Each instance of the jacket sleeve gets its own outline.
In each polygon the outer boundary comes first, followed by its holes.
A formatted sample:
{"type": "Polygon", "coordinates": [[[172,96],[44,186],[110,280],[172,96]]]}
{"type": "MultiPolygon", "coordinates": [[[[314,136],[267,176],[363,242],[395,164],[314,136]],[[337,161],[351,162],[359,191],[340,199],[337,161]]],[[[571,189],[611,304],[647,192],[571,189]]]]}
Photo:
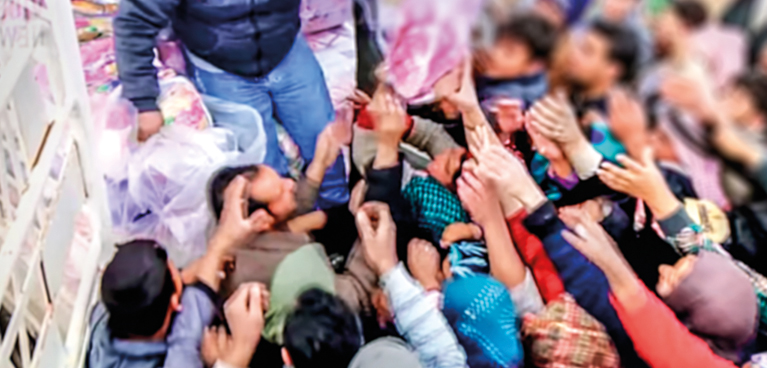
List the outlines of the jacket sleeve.
{"type": "Polygon", "coordinates": [[[119,76],[123,89],[122,93],[125,98],[129,99],[140,112],[158,110],[156,100],[159,95],[159,89],[156,69],[153,63],[155,56],[154,49],[156,45],[156,38],[160,30],[168,26],[178,4],[180,0],[122,0],[120,4],[119,10],[114,22],[116,60],[119,76]]]}
{"type": "Polygon", "coordinates": [[[638,283],[642,288],[644,302],[642,306],[633,310],[626,309],[611,295],[610,300],[633,343],[640,357],[646,361],[652,368],[700,367],[713,368],[736,368],[733,363],[722,358],[713,353],[704,341],[690,333],[686,327],[682,325],[671,310],[644,287],[643,283],[638,283]]]}
{"type": "Polygon", "coordinates": [[[413,122],[412,132],[405,138],[405,142],[412,145],[420,150],[428,153],[433,158],[448,149],[460,147],[447,132],[442,125],[423,118],[415,116],[413,122]]]}
{"type": "Polygon", "coordinates": [[[414,238],[419,237],[423,239],[431,239],[427,235],[422,233],[418,228],[409,203],[403,196],[401,191],[402,175],[402,165],[400,160],[400,164],[390,168],[380,169],[372,169],[368,171],[367,178],[368,189],[365,198],[365,202],[373,201],[377,201],[385,203],[389,205],[392,217],[397,227],[397,247],[399,259],[403,260],[407,259],[407,249],[409,241],[414,238]]]}
{"type": "Polygon", "coordinates": [[[507,219],[511,236],[514,244],[517,246],[519,253],[523,260],[530,268],[542,297],[546,301],[553,300],[566,291],[554,265],[546,253],[540,240],[536,237],[528,232],[524,226],[523,221],[527,215],[523,210],[507,219]]]}
{"type": "Polygon", "coordinates": [[[425,368],[467,367],[467,359],[464,351],[443,315],[433,302],[427,299],[423,289],[408,275],[401,262],[393,269],[381,277],[381,284],[389,299],[398,332],[413,346],[425,368]]]}
{"type": "Polygon", "coordinates": [[[553,204],[548,202],[527,217],[524,221],[526,228],[540,239],[550,259],[557,269],[562,280],[566,291],[572,295],[580,306],[604,325],[615,344],[624,366],[631,367],[644,367],[648,366],[638,356],[615,311],[609,300],[609,294],[610,288],[606,277],[599,268],[590,262],[581,253],[565,240],[561,234],[566,228],[565,224],[560,220],[553,204]]]}
{"type": "Polygon", "coordinates": [[[731,259],[737,267],[746,274],[749,278],[757,296],[760,322],[767,325],[767,278],[742,262],[732,258],[730,254],[718,244],[715,243],[702,234],[702,229],[690,219],[684,207],[680,206],[680,208],[671,216],[658,222],[666,237],[666,241],[672,245],[677,252],[684,255],[697,253],[700,251],[708,251],[717,253],[731,259]]]}
{"type": "Polygon", "coordinates": [[[198,283],[185,288],[181,301],[182,309],[175,318],[170,333],[167,338],[168,350],[165,361],[164,368],[203,368],[203,363],[201,357],[201,345],[204,328],[211,324],[218,311],[219,299],[214,291],[202,283],[198,283]]]}

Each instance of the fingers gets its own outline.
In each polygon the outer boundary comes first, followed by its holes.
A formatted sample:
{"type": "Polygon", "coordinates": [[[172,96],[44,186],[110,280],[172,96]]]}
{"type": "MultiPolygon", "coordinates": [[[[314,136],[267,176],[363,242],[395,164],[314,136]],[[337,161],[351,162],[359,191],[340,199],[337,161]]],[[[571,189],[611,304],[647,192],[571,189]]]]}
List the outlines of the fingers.
{"type": "Polygon", "coordinates": [[[631,185],[631,180],[627,171],[609,163],[604,163],[597,172],[597,174],[602,182],[612,189],[617,190],[622,192],[626,192],[626,189],[631,185]]]}
{"type": "Polygon", "coordinates": [[[359,235],[364,244],[370,239],[372,239],[375,235],[375,231],[372,226],[372,222],[367,212],[362,210],[364,208],[364,204],[357,213],[356,218],[356,223],[359,235]]]}
{"type": "Polygon", "coordinates": [[[616,160],[622,165],[624,166],[626,170],[639,174],[645,170],[645,168],[642,164],[623,154],[616,155],[616,160]]]}
{"type": "Polygon", "coordinates": [[[568,230],[563,230],[561,234],[564,239],[570,244],[576,248],[580,251],[582,249],[585,242],[584,239],[583,239],[574,233],[568,230]]]}
{"type": "Polygon", "coordinates": [[[654,152],[652,148],[650,147],[646,147],[642,152],[642,154],[641,159],[644,164],[645,165],[649,167],[654,167],[655,166],[654,159],[654,152]]]}
{"type": "Polygon", "coordinates": [[[238,288],[227,300],[224,305],[225,311],[236,305],[245,305],[248,299],[248,294],[250,287],[248,284],[241,284],[238,288]]]}
{"type": "Polygon", "coordinates": [[[246,197],[245,193],[248,181],[242,176],[239,175],[233,179],[224,191],[224,201],[223,212],[238,212],[239,218],[244,218],[246,210],[242,207],[248,205],[244,202],[246,197]]]}
{"type": "Polygon", "coordinates": [[[218,349],[220,351],[228,351],[229,336],[228,335],[224,329],[224,328],[219,326],[215,328],[215,331],[218,349]]]}
{"type": "Polygon", "coordinates": [[[265,231],[269,229],[273,226],[275,219],[264,209],[259,209],[252,214],[249,218],[251,224],[251,228],[256,232],[261,232],[265,231]]]}
{"type": "Polygon", "coordinates": [[[467,171],[462,174],[462,178],[467,185],[474,191],[478,193],[482,193],[487,189],[485,185],[480,180],[472,171],[467,171]]]}
{"type": "Polygon", "coordinates": [[[250,285],[249,293],[249,303],[248,308],[251,313],[263,314],[263,291],[262,293],[263,284],[255,283],[250,285]]]}

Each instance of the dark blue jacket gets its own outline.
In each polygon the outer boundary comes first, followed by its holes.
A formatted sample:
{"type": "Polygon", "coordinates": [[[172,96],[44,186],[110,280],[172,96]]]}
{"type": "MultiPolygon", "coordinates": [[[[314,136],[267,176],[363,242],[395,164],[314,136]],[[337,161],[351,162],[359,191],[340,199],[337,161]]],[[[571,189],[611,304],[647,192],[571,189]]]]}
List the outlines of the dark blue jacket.
{"type": "Polygon", "coordinates": [[[524,224],[528,231],[540,239],[550,259],[557,269],[566,291],[573,296],[578,304],[585,310],[603,324],[615,344],[621,359],[621,367],[648,367],[646,363],[639,357],[616,312],[609,300],[610,286],[604,273],[562,237],[561,232],[566,229],[565,224],[559,219],[556,208],[549,202],[525,218],[524,224]]]}
{"type": "Polygon", "coordinates": [[[153,65],[154,49],[159,31],[170,24],[178,37],[191,52],[223,70],[244,77],[257,77],[264,76],[277,66],[289,52],[300,29],[299,6],[301,0],[122,0],[114,25],[116,53],[119,75],[123,88],[123,96],[131,100],[140,111],[157,110],[156,99],[159,94],[156,71],[153,65]]]}

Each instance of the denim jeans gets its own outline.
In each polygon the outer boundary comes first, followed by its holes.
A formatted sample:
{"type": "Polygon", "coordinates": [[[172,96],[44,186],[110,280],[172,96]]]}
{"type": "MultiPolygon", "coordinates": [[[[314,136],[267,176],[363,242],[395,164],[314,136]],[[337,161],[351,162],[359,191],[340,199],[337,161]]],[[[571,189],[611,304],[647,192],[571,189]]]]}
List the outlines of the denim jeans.
{"type": "MultiPolygon", "coordinates": [[[[256,109],[263,117],[263,127],[266,134],[267,150],[264,162],[282,175],[287,174],[287,160],[280,150],[276,130],[277,119],[281,123],[299,148],[303,159],[308,163],[313,159],[317,137],[328,124],[334,120],[334,111],[321,68],[303,36],[298,35],[291,50],[278,66],[265,76],[258,78],[246,78],[207,66],[203,66],[190,63],[191,74],[198,89],[204,94],[237,103],[248,105],[256,109]]],[[[339,156],[338,160],[329,168],[320,189],[319,208],[327,208],[346,203],[350,199],[343,158],[339,156]]]]}

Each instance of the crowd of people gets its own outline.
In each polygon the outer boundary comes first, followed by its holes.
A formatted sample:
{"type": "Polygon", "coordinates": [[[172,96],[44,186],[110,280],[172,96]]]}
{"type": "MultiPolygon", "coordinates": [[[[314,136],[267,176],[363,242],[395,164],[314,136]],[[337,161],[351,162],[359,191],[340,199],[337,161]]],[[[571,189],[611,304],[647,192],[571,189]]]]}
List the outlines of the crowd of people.
{"type": "Polygon", "coordinates": [[[125,94],[139,110],[139,140],[151,137],[164,124],[154,101],[158,94],[152,51],[157,33],[170,24],[186,47],[190,74],[200,92],[251,106],[262,114],[269,148],[264,164],[223,167],[210,178],[206,194],[216,226],[204,257],[178,270],[161,244],[144,238],[121,244],[102,274],[99,303],[92,313],[88,367],[294,367],[298,368],[455,367],[767,367],[767,249],[767,76],[757,33],[721,22],[701,0],[666,1],[656,15],[645,16],[643,0],[566,1],[556,0],[487,1],[482,21],[493,42],[479,43],[430,87],[429,102],[404,98],[388,76],[386,54],[377,49],[380,34],[358,13],[358,91],[349,98],[354,107],[349,174],[345,173],[341,141],[320,68],[299,33],[298,0],[223,1],[122,0],[115,26],[118,65],[125,94]],[[274,129],[282,123],[309,163],[298,180],[287,177],[274,129]]]}

